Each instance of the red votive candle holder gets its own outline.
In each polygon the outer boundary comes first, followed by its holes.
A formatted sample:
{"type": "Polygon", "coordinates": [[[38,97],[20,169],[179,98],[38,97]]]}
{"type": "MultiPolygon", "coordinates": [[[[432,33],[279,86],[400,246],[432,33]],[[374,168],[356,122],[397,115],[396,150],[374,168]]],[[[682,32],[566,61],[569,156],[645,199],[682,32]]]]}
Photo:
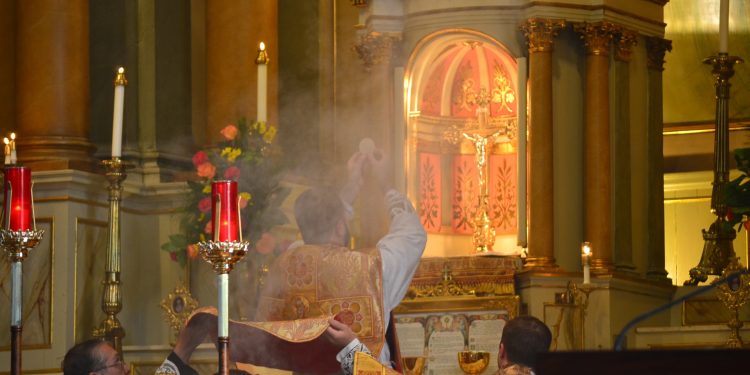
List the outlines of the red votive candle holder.
{"type": "Polygon", "coordinates": [[[31,172],[30,168],[21,166],[7,166],[3,169],[4,177],[4,206],[2,218],[2,227],[6,229],[15,230],[26,230],[33,229],[33,206],[31,191],[31,172]]]}
{"type": "Polygon", "coordinates": [[[239,241],[239,230],[240,223],[239,218],[238,195],[238,185],[236,181],[224,180],[221,180],[212,182],[212,221],[213,237],[214,241],[239,241]]]}

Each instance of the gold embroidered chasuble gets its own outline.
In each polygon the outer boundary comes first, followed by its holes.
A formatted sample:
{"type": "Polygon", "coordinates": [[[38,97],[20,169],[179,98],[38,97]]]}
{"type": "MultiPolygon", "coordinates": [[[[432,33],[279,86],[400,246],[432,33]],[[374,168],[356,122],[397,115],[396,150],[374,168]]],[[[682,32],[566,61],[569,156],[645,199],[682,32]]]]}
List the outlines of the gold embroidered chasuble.
{"type": "MultiPolygon", "coordinates": [[[[287,251],[276,259],[269,271],[259,302],[255,322],[229,321],[230,345],[229,356],[232,361],[297,372],[324,374],[337,372],[340,366],[335,357],[340,348],[333,346],[323,335],[331,317],[348,324],[377,358],[383,346],[385,333],[383,305],[382,264],[380,254],[376,249],[353,251],[343,247],[305,245],[287,251]]],[[[206,307],[197,310],[189,319],[217,319],[216,308],[206,307]]]]}
{"type": "Polygon", "coordinates": [[[365,343],[376,359],[383,347],[385,331],[383,299],[382,265],[379,250],[371,249],[353,251],[343,247],[310,245],[304,245],[297,248],[289,250],[276,259],[268,274],[259,302],[255,321],[273,321],[292,320],[328,316],[334,316],[338,320],[350,326],[361,342],[365,343]]]}

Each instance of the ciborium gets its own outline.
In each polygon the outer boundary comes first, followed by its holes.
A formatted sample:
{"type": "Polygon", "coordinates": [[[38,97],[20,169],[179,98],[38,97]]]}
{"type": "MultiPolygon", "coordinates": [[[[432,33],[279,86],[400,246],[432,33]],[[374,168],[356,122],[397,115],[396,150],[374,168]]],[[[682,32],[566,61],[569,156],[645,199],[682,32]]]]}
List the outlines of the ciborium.
{"type": "Polygon", "coordinates": [[[228,314],[228,291],[229,275],[235,264],[243,258],[249,247],[249,242],[242,239],[239,202],[238,198],[236,181],[223,180],[212,182],[212,218],[213,240],[198,243],[200,256],[210,264],[217,275],[217,282],[219,290],[218,297],[218,347],[219,375],[225,375],[229,373],[228,361],[229,349],[228,314]]]}
{"type": "Polygon", "coordinates": [[[490,359],[490,353],[486,351],[462,351],[458,353],[458,362],[461,369],[464,373],[471,375],[481,374],[488,366],[490,359]]]}
{"type": "Polygon", "coordinates": [[[426,357],[422,356],[414,356],[412,357],[403,357],[402,361],[403,375],[422,375],[425,367],[426,357]]]}

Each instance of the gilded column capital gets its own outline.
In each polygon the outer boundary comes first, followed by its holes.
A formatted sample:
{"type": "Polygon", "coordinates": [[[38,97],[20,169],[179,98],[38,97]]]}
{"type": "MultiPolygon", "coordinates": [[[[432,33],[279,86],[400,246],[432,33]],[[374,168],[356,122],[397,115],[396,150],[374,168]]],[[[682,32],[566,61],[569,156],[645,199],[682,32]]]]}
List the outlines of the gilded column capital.
{"type": "Polygon", "coordinates": [[[629,62],[631,58],[633,48],[637,43],[637,37],[639,35],[635,31],[621,27],[617,32],[615,44],[615,59],[621,61],[625,62],[629,62]]]}
{"type": "Polygon", "coordinates": [[[664,69],[664,57],[666,52],[672,50],[672,41],[659,37],[651,36],[645,38],[647,54],[647,65],[649,69],[663,71],[664,69]]]}
{"type": "Polygon", "coordinates": [[[394,57],[398,55],[398,46],[400,48],[401,36],[397,34],[387,34],[372,32],[360,37],[359,41],[353,45],[353,49],[358,55],[363,62],[365,69],[368,70],[374,65],[391,61],[394,57]]]}
{"type": "Polygon", "coordinates": [[[580,34],[586,48],[586,53],[589,55],[594,55],[609,56],[609,47],[614,35],[619,28],[614,24],[606,22],[589,23],[586,22],[582,23],[574,24],[574,31],[580,34]]]}
{"type": "Polygon", "coordinates": [[[549,52],[553,50],[554,39],[559,33],[562,28],[566,25],[564,20],[558,19],[548,19],[530,18],[523,24],[519,28],[523,33],[526,38],[529,52],[549,52]]]}

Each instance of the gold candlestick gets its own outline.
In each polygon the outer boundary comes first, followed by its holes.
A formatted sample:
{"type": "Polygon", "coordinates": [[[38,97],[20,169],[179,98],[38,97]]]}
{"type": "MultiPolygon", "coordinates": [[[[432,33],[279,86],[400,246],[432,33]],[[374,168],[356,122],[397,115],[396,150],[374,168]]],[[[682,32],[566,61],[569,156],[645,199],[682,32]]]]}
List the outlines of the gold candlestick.
{"type": "Polygon", "coordinates": [[[462,351],[458,353],[458,359],[459,365],[462,371],[467,374],[472,375],[480,374],[485,371],[489,363],[490,357],[490,353],[486,351],[462,351]]]}
{"type": "Polygon", "coordinates": [[[120,281],[121,263],[120,230],[120,204],[122,192],[122,182],[126,179],[125,166],[119,157],[113,157],[112,159],[101,161],[106,170],[105,175],[110,184],[108,188],[110,208],[109,217],[109,238],[106,256],[105,274],[101,308],[107,316],[94,331],[93,336],[104,338],[111,343],[123,359],[122,340],[125,336],[125,331],[116,315],[122,310],[122,299],[120,281]]]}
{"type": "Polygon", "coordinates": [[[736,234],[727,220],[726,188],[729,181],[729,170],[728,166],[729,152],[729,109],[730,85],[729,80],[734,74],[733,66],[744,61],[740,58],[719,52],[718,56],[711,56],[703,60],[704,64],[712,65],[712,73],[715,77],[716,107],[714,154],[714,176],[711,203],[712,212],[717,216],[716,220],[711,224],[708,231],[703,230],[704,246],[702,255],[698,265],[689,271],[690,279],[684,282],[684,285],[696,285],[707,280],[709,274],[719,276],[735,255],[733,244],[736,234]]]}
{"type": "Polygon", "coordinates": [[[29,230],[20,230],[0,229],[0,245],[5,252],[12,265],[11,320],[11,375],[20,375],[22,366],[22,300],[21,296],[22,286],[22,262],[27,258],[29,251],[39,244],[44,234],[44,230],[31,229],[29,230]]]}
{"type": "MultiPolygon", "coordinates": [[[[230,372],[228,366],[229,346],[228,323],[228,275],[232,270],[235,264],[244,257],[250,245],[248,241],[243,241],[240,235],[240,241],[211,241],[199,242],[199,252],[202,258],[211,265],[217,275],[217,279],[219,287],[218,345],[219,375],[226,375],[230,372]]],[[[218,234],[218,228],[214,228],[218,234]]]]}

